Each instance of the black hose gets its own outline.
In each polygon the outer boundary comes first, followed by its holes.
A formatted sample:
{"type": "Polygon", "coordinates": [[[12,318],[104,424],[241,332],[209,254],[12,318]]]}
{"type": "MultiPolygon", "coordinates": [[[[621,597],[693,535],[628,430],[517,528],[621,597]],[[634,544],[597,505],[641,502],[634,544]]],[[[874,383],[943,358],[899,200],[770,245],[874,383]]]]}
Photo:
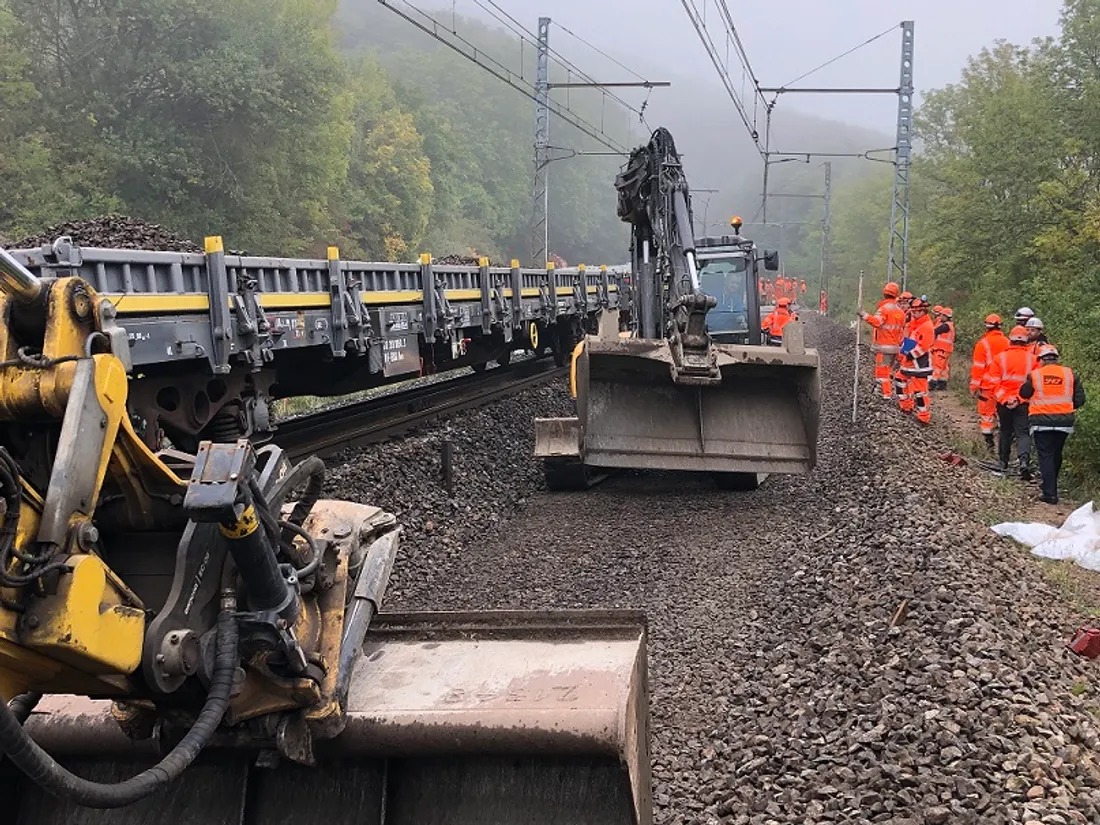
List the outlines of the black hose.
{"type": "Polygon", "coordinates": [[[223,610],[218,621],[215,665],[210,691],[196,722],[169,754],[155,766],[123,782],[111,784],[93,782],[74,775],[55,761],[26,733],[12,709],[0,701],[0,749],[7,753],[9,759],[35,783],[54,796],[71,800],[78,805],[95,808],[119,808],[143,799],[180,776],[210,741],[227,709],[238,661],[238,628],[232,610],[223,610]]]}
{"type": "Polygon", "coordinates": [[[43,694],[34,692],[29,692],[14,697],[8,704],[8,708],[21,724],[25,724],[31,713],[38,703],[42,698],[43,694]]]}
{"type": "Polygon", "coordinates": [[[275,514],[279,513],[286,498],[292,490],[304,481],[306,485],[288,520],[295,525],[301,526],[323,492],[325,468],[324,462],[318,456],[311,456],[292,468],[290,472],[274,486],[267,497],[267,501],[271,510],[275,514]]]}
{"type": "Polygon", "coordinates": [[[279,521],[280,525],[286,530],[303,539],[308,549],[309,558],[304,567],[295,570],[299,580],[311,575],[316,571],[320,563],[321,557],[320,549],[315,539],[303,527],[288,521],[279,521]]]}

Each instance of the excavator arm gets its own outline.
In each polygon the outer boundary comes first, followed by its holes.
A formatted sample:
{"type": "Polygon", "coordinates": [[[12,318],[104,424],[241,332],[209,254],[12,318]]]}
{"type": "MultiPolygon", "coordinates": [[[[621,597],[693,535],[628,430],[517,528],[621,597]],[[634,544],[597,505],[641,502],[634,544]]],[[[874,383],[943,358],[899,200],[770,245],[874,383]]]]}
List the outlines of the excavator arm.
{"type": "MultiPolygon", "coordinates": [[[[632,227],[632,286],[637,317],[635,336],[622,338],[615,323],[600,323],[596,334],[586,336],[575,353],[572,384],[577,403],[576,418],[536,419],[536,456],[543,458],[548,485],[554,488],[585,488],[612,468],[712,472],[720,486],[737,489],[754,488],[767,473],[808,473],[816,462],[820,402],[817,352],[806,349],[800,325],[789,325],[783,348],[713,342],[707,328],[707,314],[718,302],[701,288],[686,176],[670,132],[659,127],[646,145],[636,149],[616,181],[618,216],[632,227]]],[[[739,235],[721,239],[742,268],[759,266],[755,244],[739,235]]]]}
{"type": "Polygon", "coordinates": [[[706,330],[706,313],[717,304],[717,300],[701,291],[697,270],[689,187],[672,135],[666,129],[658,128],[646,145],[633,151],[625,170],[615,180],[618,197],[618,216],[632,226],[632,247],[641,258],[635,282],[640,307],[638,335],[643,338],[669,338],[673,357],[673,379],[678,383],[716,383],[719,377],[706,330]]]}

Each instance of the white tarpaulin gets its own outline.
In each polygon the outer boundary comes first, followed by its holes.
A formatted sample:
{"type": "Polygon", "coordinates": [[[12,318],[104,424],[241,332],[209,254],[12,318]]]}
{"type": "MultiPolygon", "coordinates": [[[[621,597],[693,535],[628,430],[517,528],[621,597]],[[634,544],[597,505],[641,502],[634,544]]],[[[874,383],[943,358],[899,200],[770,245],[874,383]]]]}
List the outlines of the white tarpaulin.
{"type": "Polygon", "coordinates": [[[990,528],[999,535],[1013,539],[1030,548],[1035,555],[1052,559],[1071,559],[1084,568],[1100,572],[1100,512],[1094,512],[1091,500],[1071,513],[1061,527],[1038,523],[1001,523],[990,528]]]}

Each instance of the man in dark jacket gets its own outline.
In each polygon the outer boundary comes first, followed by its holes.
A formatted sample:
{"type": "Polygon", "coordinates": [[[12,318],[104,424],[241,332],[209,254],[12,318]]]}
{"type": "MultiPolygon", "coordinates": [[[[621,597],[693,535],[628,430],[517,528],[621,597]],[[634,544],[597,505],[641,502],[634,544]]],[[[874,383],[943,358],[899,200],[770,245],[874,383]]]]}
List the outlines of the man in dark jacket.
{"type": "Polygon", "coordinates": [[[1019,390],[1020,398],[1028,401],[1028,418],[1029,428],[1038,454],[1042,485],[1041,501],[1051,504],[1058,504],[1057,481],[1061,467],[1063,450],[1068,435],[1074,431],[1075,411],[1086,403],[1085,390],[1076,372],[1058,363],[1059,353],[1053,345],[1043,344],[1038,351],[1038,362],[1019,390]]]}

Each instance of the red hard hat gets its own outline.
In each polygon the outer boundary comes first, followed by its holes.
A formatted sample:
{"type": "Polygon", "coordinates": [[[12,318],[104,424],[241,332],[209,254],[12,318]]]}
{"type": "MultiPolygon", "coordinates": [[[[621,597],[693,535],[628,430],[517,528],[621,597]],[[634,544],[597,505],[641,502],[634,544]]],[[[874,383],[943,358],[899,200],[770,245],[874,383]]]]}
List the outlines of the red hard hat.
{"type": "Polygon", "coordinates": [[[911,292],[905,291],[900,294],[899,298],[903,300],[912,300],[914,296],[911,292]]]}
{"type": "Polygon", "coordinates": [[[789,299],[785,297],[778,299],[778,307],[788,307],[790,303],[789,299]]]}
{"type": "Polygon", "coordinates": [[[984,320],[985,325],[988,327],[1000,326],[1002,323],[1002,317],[995,313],[993,313],[986,316],[984,320]]]}
{"type": "Polygon", "coordinates": [[[1029,340],[1029,334],[1027,330],[1024,326],[1016,325],[1010,330],[1009,337],[1010,342],[1017,343],[1027,343],[1029,340]]]}
{"type": "Polygon", "coordinates": [[[944,306],[941,310],[942,314],[943,315],[948,318],[953,318],[953,308],[944,306]]]}
{"type": "Polygon", "coordinates": [[[883,296],[889,298],[897,298],[900,291],[899,285],[895,282],[888,282],[883,288],[883,296]]]}

